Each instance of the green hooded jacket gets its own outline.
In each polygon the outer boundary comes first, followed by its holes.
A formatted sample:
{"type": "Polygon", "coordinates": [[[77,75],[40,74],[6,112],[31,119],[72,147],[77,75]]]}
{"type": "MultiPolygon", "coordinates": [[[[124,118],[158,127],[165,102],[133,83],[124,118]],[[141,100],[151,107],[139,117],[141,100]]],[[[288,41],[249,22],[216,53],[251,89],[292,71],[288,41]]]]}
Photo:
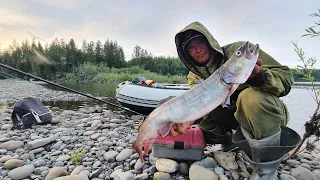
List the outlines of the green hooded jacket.
{"type": "MultiPolygon", "coordinates": [[[[190,71],[187,77],[190,87],[193,87],[208,77],[226,61],[230,58],[235,51],[245,42],[241,41],[236,42],[220,47],[217,41],[211,34],[205,26],[198,22],[193,22],[176,34],[175,39],[176,46],[178,54],[180,58],[185,65],[190,71]],[[215,51],[214,56],[214,61],[210,60],[205,66],[198,66],[194,64],[187,53],[185,53],[182,47],[183,36],[182,36],[184,32],[191,29],[195,30],[203,34],[207,39],[211,46],[215,51]]],[[[259,57],[262,61],[262,71],[267,77],[265,82],[261,86],[255,87],[262,91],[268,92],[273,94],[278,97],[284,96],[288,94],[294,81],[292,73],[289,67],[282,65],[264,51],[260,49],[259,52],[259,57]]],[[[246,82],[238,87],[238,90],[243,89],[249,86],[246,82]]],[[[253,46],[252,42],[249,47],[253,46]]]]}

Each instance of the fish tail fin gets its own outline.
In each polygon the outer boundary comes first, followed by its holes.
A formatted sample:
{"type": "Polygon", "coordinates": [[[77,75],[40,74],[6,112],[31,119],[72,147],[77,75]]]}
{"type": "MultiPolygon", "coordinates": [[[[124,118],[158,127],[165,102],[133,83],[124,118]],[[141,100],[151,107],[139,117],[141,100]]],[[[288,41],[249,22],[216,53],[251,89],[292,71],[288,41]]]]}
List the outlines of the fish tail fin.
{"type": "Polygon", "coordinates": [[[142,148],[139,147],[135,141],[132,145],[132,147],[131,147],[133,151],[138,152],[140,159],[141,162],[144,162],[144,159],[142,153],[142,148]]]}
{"type": "Polygon", "coordinates": [[[148,154],[150,150],[151,141],[149,139],[146,143],[145,141],[144,147],[144,151],[148,156],[148,154]]]}

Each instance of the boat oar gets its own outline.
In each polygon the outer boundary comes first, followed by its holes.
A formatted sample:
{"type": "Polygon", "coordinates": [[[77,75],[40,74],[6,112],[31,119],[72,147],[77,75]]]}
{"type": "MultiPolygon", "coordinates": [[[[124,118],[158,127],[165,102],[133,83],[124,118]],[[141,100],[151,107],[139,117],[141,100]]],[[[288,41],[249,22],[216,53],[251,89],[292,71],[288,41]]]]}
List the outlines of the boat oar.
{"type": "Polygon", "coordinates": [[[22,71],[11,67],[1,63],[0,62],[0,66],[11,70],[28,76],[36,79],[47,83],[61,88],[67,90],[68,90],[77,94],[79,94],[95,100],[111,105],[128,111],[132,112],[136,114],[141,115],[144,117],[146,116],[142,114],[125,107],[119,106],[115,104],[109,102],[101,99],[99,99],[90,95],[88,95],[86,94],[72,89],[49,81],[36,76],[22,71]]]}

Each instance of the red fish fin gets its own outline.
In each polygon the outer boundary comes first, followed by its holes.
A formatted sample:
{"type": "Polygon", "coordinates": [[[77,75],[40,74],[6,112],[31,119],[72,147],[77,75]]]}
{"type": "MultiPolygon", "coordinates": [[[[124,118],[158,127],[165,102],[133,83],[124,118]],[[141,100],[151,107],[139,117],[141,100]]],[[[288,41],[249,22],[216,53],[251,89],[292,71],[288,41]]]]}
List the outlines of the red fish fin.
{"type": "Polygon", "coordinates": [[[159,132],[162,137],[164,137],[168,135],[172,126],[172,123],[171,122],[161,125],[159,132]]]}
{"type": "Polygon", "coordinates": [[[145,141],[144,147],[144,151],[146,155],[147,153],[147,156],[150,150],[151,141],[149,139],[146,143],[145,141]]]}
{"type": "Polygon", "coordinates": [[[132,145],[132,149],[134,152],[138,152],[140,159],[141,162],[144,162],[144,159],[142,153],[142,149],[138,147],[137,143],[135,141],[132,145]]]}

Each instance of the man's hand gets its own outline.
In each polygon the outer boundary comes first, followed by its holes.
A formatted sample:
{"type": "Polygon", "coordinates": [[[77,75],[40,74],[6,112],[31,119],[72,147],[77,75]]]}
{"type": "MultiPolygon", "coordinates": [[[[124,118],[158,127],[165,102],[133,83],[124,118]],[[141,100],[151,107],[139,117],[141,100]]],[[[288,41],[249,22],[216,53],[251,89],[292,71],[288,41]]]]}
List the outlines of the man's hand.
{"type": "Polygon", "coordinates": [[[258,59],[252,72],[247,81],[248,85],[250,85],[254,87],[259,87],[263,85],[266,81],[267,80],[267,76],[262,70],[262,60],[260,59],[258,59]]]}
{"type": "Polygon", "coordinates": [[[249,80],[256,76],[259,72],[260,74],[262,64],[262,60],[260,59],[258,59],[252,72],[248,79],[249,80]]]}
{"type": "MultiPolygon", "coordinates": [[[[172,126],[169,133],[172,136],[176,136],[180,134],[183,134],[189,127],[191,125],[195,122],[193,121],[184,123],[173,124],[172,126]]],[[[166,98],[161,100],[160,101],[158,106],[160,106],[171,99],[175,97],[176,96],[170,96],[166,98]]]]}
{"type": "Polygon", "coordinates": [[[191,125],[195,122],[193,121],[189,122],[181,123],[177,124],[173,124],[170,130],[170,133],[168,133],[172,136],[176,136],[184,133],[185,132],[186,132],[190,125],[191,125]]]}

